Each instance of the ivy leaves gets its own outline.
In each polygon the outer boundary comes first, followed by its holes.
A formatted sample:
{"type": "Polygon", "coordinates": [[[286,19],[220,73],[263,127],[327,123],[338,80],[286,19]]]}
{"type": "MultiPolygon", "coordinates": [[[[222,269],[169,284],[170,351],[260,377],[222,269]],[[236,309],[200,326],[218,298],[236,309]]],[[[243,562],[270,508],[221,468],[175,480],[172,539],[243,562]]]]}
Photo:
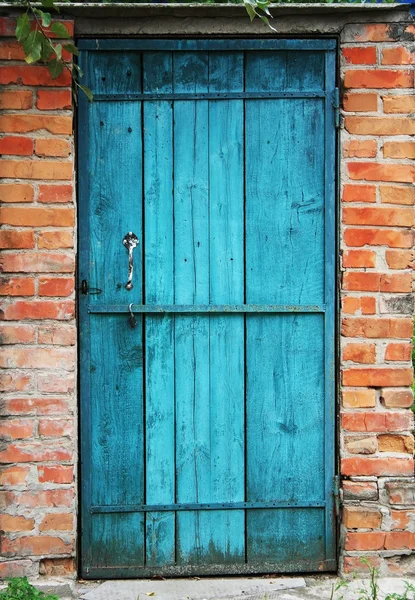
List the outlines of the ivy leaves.
{"type": "Polygon", "coordinates": [[[15,32],[16,38],[22,45],[25,55],[25,60],[28,64],[43,63],[47,68],[52,79],[57,79],[66,68],[71,74],[73,85],[73,94],[76,102],[78,90],[82,90],[91,102],[93,97],[89,88],[80,84],[78,80],[82,75],[81,69],[70,59],[65,59],[68,55],[79,56],[79,50],[71,40],[71,34],[64,23],[59,21],[53,21],[51,13],[42,9],[51,8],[59,12],[54,0],[41,0],[41,9],[33,6],[30,0],[21,0],[20,4],[27,10],[18,17],[15,32]],[[62,41],[56,42],[52,41],[52,35],[62,41]]]}

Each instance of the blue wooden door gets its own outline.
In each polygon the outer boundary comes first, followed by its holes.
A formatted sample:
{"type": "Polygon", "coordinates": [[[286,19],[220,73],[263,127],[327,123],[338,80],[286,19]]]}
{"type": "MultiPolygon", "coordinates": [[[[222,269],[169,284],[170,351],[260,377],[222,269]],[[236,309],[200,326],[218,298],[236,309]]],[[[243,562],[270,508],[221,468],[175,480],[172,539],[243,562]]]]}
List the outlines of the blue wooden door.
{"type": "Polygon", "coordinates": [[[96,99],[91,104],[81,96],[79,116],[80,251],[79,288],[81,397],[82,575],[88,578],[251,573],[330,570],[335,568],[333,485],[334,465],[335,183],[335,42],[330,40],[90,40],[81,42],[81,67],[96,99]],[[130,231],[139,241],[130,251],[133,260],[132,287],[128,285],[129,253],[123,240],[130,231]]]}

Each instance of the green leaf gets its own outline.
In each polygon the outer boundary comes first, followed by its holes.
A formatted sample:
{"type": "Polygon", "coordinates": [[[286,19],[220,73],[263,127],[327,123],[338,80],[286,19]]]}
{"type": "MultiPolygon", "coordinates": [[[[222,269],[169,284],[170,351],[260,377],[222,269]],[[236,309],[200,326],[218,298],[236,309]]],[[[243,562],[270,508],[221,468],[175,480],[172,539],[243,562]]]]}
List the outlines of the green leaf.
{"type": "Polygon", "coordinates": [[[77,47],[73,44],[69,43],[71,44],[66,44],[64,45],[64,49],[74,55],[79,56],[79,51],[77,47]]]}
{"type": "Polygon", "coordinates": [[[259,15],[259,16],[264,23],[272,30],[277,33],[277,30],[270,24],[269,20],[266,16],[262,15],[259,15]]]}
{"type": "Polygon", "coordinates": [[[52,47],[50,41],[45,37],[44,36],[42,43],[42,49],[41,60],[46,63],[51,57],[52,55],[52,47]]]}
{"type": "Polygon", "coordinates": [[[34,10],[39,14],[39,15],[41,18],[42,26],[45,27],[49,27],[51,23],[52,18],[50,13],[47,13],[37,9],[34,10]]]}
{"type": "Polygon", "coordinates": [[[83,76],[83,72],[81,68],[75,63],[72,64],[74,65],[72,65],[75,70],[79,75],[81,77],[83,76]]]}
{"type": "Polygon", "coordinates": [[[63,70],[63,66],[62,61],[60,61],[56,59],[51,59],[47,65],[50,74],[52,78],[52,79],[56,79],[61,74],[63,70]]]}
{"type": "Polygon", "coordinates": [[[62,45],[58,43],[53,46],[54,50],[55,53],[58,60],[61,60],[62,58],[62,45]]]}
{"type": "Polygon", "coordinates": [[[245,4],[245,8],[247,12],[251,22],[252,22],[256,15],[255,9],[247,2],[243,4],[245,4]]]}
{"type": "Polygon", "coordinates": [[[68,39],[72,37],[71,36],[66,28],[63,24],[59,22],[56,22],[51,25],[50,30],[54,33],[60,38],[68,39]]]}
{"type": "Polygon", "coordinates": [[[78,84],[79,88],[83,91],[91,103],[93,100],[93,94],[91,90],[88,87],[78,84]]]}
{"type": "Polygon", "coordinates": [[[38,61],[41,58],[42,50],[43,35],[39,30],[35,30],[30,32],[26,39],[24,40],[23,45],[24,51],[26,55],[25,61],[29,64],[31,64],[38,61]]]}
{"type": "Polygon", "coordinates": [[[17,40],[20,42],[24,41],[30,33],[30,18],[26,12],[18,17],[17,22],[15,33],[17,40]]]}

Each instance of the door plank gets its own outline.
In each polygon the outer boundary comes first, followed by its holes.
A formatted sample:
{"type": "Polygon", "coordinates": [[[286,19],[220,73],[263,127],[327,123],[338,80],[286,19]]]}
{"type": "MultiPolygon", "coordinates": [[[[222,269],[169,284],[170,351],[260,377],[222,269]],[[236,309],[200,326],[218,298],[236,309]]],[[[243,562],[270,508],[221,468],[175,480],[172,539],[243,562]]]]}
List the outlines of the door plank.
{"type": "MultiPolygon", "coordinates": [[[[173,197],[173,110],[171,101],[157,101],[144,103],[144,185],[145,207],[145,295],[147,304],[161,304],[174,302],[173,197]]],[[[146,387],[146,503],[151,504],[171,504],[175,502],[175,396],[174,373],[174,316],[146,315],[145,341],[146,387]]],[[[146,560],[149,567],[175,564],[175,512],[148,512],[146,516],[146,560]]],[[[172,92],[172,53],[144,53],[143,58],[143,72],[144,92],[172,92]]]]}

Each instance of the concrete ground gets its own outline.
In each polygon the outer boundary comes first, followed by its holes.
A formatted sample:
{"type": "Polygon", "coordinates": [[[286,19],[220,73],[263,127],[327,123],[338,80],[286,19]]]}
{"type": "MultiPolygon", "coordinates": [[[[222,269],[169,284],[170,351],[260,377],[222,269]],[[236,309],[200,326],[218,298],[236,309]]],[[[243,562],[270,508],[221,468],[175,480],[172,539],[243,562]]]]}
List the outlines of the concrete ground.
{"type": "MultiPolygon", "coordinates": [[[[362,588],[369,590],[369,581],[365,579],[350,580],[346,586],[335,591],[341,580],[334,576],[290,577],[281,576],[272,578],[201,578],[154,580],[123,580],[99,582],[79,582],[71,584],[67,582],[51,582],[47,584],[36,583],[42,591],[57,594],[61,600],[146,600],[150,598],[157,600],[329,600],[360,600],[362,588]]],[[[415,573],[413,577],[399,578],[384,578],[377,580],[380,588],[379,600],[383,600],[387,594],[397,593],[403,594],[406,588],[406,581],[415,587],[415,573]]],[[[415,593],[411,592],[407,600],[415,600],[415,593]]]]}

